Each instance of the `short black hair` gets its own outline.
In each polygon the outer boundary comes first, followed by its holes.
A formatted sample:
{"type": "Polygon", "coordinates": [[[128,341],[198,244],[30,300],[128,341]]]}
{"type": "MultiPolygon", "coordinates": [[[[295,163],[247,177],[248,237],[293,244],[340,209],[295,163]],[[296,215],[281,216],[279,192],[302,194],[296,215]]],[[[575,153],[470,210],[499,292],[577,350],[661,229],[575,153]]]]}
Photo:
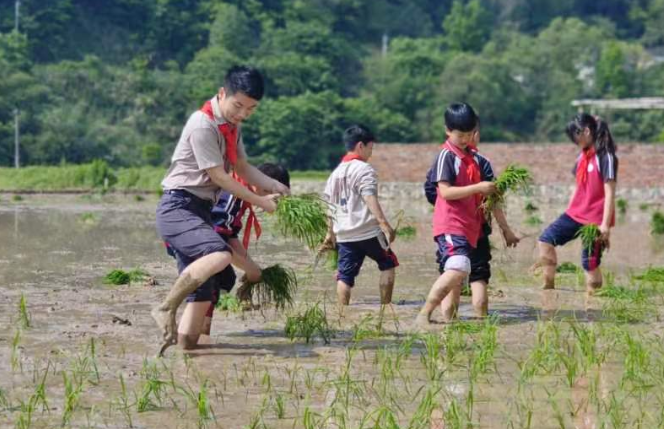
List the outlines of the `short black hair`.
{"type": "Polygon", "coordinates": [[[273,179],[278,181],[289,188],[290,188],[290,177],[289,173],[287,169],[281,165],[272,163],[263,163],[257,167],[262,173],[273,179]]]}
{"type": "Polygon", "coordinates": [[[457,130],[463,132],[469,132],[475,129],[479,124],[479,118],[475,111],[469,104],[460,102],[461,103],[451,103],[444,113],[446,127],[451,131],[457,130]]]}
{"type": "Polygon", "coordinates": [[[240,91],[255,100],[261,100],[264,94],[264,81],[260,72],[254,68],[243,66],[233,66],[227,73],[224,79],[224,89],[228,95],[232,95],[240,91]]]}
{"type": "Polygon", "coordinates": [[[375,141],[375,137],[373,133],[365,126],[360,124],[356,124],[351,126],[344,131],[342,139],[345,146],[348,151],[354,150],[358,142],[367,143],[375,141]]]}

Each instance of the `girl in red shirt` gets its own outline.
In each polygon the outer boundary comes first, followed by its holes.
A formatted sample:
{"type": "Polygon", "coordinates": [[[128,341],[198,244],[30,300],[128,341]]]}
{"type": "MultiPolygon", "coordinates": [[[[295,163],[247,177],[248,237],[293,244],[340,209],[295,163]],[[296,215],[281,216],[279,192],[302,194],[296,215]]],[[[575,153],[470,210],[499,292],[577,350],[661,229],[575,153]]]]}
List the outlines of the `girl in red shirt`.
{"type": "Polygon", "coordinates": [[[602,286],[602,276],[599,267],[603,250],[610,246],[610,229],[615,224],[615,192],[617,176],[618,160],[616,156],[616,146],[606,122],[585,112],[576,116],[566,127],[566,134],[581,150],[573,170],[576,180],[576,187],[566,211],[543,232],[539,239],[539,265],[543,268],[544,280],[544,289],[553,289],[557,262],[555,246],[563,245],[575,238],[580,228],[585,225],[592,224],[598,225],[601,235],[591,249],[584,248],[582,252],[582,265],[586,273],[586,286],[589,296],[602,286]]]}

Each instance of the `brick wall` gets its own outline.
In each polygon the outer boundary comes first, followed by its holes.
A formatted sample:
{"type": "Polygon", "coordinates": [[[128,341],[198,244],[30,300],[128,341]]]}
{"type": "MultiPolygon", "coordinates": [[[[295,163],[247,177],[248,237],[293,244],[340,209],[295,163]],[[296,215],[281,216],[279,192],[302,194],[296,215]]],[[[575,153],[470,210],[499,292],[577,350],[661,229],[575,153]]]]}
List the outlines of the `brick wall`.
{"type": "MultiPolygon", "coordinates": [[[[498,174],[508,163],[517,163],[529,168],[534,177],[535,183],[542,185],[573,185],[571,171],[578,150],[571,144],[485,143],[480,145],[480,151],[491,160],[494,169],[498,174]]],[[[380,144],[375,146],[371,163],[377,169],[381,182],[422,182],[438,151],[438,144],[380,144]]],[[[618,152],[619,162],[618,181],[621,188],[664,188],[664,145],[640,144],[620,144],[618,152]]]]}

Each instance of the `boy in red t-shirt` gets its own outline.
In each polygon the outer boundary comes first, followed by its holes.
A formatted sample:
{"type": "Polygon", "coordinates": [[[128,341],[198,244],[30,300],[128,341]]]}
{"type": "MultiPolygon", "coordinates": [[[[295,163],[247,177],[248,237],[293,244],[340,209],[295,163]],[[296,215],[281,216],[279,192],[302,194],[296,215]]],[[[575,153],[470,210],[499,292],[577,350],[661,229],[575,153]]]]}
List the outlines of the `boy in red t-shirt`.
{"type": "Polygon", "coordinates": [[[445,120],[447,140],[438,156],[433,180],[438,184],[438,196],[436,200],[433,219],[433,231],[434,239],[438,245],[439,262],[444,271],[432,286],[426,301],[417,318],[417,325],[428,326],[433,311],[451,291],[460,289],[465,278],[471,271],[471,262],[469,257],[480,236],[484,216],[480,208],[483,197],[496,192],[495,184],[485,177],[478,161],[475,150],[471,149],[479,126],[478,117],[470,105],[463,103],[452,103],[445,112],[445,120]]]}
{"type": "Polygon", "coordinates": [[[599,225],[600,236],[591,249],[584,248],[582,252],[582,265],[586,273],[586,292],[591,295],[602,286],[602,275],[599,267],[603,250],[609,247],[610,228],[615,225],[615,192],[617,177],[618,160],[615,154],[616,147],[606,122],[585,113],[576,116],[566,127],[566,132],[571,141],[580,146],[581,152],[576,161],[573,173],[576,177],[576,187],[566,211],[543,232],[539,239],[539,249],[540,259],[536,265],[542,267],[544,276],[544,289],[553,289],[555,284],[555,275],[557,260],[555,246],[563,245],[574,239],[582,226],[590,224],[599,225]]]}

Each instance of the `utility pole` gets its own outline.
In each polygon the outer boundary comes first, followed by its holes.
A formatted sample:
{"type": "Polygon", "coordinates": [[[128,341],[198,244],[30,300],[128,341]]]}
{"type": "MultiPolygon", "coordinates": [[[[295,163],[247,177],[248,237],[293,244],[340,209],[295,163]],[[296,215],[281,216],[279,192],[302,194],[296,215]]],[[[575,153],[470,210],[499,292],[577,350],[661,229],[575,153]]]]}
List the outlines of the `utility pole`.
{"type": "Polygon", "coordinates": [[[382,38],[382,45],[381,54],[384,59],[387,56],[389,43],[389,37],[387,34],[387,32],[384,32],[382,38]]]}
{"type": "Polygon", "coordinates": [[[14,154],[15,168],[20,168],[20,145],[19,122],[19,111],[16,107],[14,110],[14,126],[15,130],[14,135],[15,148],[14,154]]]}
{"type": "Polygon", "coordinates": [[[15,3],[15,31],[18,32],[19,30],[20,7],[20,0],[16,0],[15,3]]]}

